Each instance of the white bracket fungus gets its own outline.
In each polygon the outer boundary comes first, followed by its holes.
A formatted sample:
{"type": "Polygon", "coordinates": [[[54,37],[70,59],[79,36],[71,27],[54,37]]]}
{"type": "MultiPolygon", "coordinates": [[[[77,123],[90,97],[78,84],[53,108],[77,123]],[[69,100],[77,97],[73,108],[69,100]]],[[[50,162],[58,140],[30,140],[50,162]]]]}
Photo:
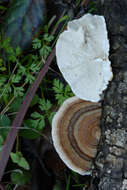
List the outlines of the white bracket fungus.
{"type": "Polygon", "coordinates": [[[59,38],[56,45],[56,54],[58,66],[64,77],[71,87],[76,96],[84,100],[88,100],[90,101],[97,102],[100,100],[100,96],[107,86],[109,81],[112,79],[112,73],[109,58],[108,60],[109,52],[109,41],[107,37],[107,32],[105,20],[103,16],[87,14],[82,17],[74,20],[68,23],[67,30],[62,33],[59,38]]]}

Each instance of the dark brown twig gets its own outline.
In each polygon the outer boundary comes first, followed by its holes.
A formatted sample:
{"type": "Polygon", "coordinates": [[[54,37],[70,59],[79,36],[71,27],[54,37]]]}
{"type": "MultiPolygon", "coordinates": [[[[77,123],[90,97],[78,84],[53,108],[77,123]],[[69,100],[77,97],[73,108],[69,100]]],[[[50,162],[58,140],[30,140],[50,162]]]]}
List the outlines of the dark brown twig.
{"type": "Polygon", "coordinates": [[[36,80],[35,81],[31,87],[28,91],[24,100],[20,108],[18,113],[17,113],[16,117],[13,122],[11,126],[10,130],[7,137],[2,150],[0,154],[0,182],[3,176],[4,171],[9,158],[10,153],[12,149],[14,143],[20,126],[28,109],[28,108],[33,97],[41,82],[41,81],[47,72],[50,64],[55,56],[55,48],[54,48],[51,53],[46,62],[44,66],[39,73],[36,80]]]}

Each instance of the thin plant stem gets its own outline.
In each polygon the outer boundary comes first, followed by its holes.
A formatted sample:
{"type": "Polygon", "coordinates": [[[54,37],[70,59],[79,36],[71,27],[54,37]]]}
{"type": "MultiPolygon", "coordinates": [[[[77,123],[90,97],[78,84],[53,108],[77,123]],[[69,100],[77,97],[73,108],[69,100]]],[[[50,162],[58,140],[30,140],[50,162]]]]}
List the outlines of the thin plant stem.
{"type": "Polygon", "coordinates": [[[14,101],[15,97],[14,95],[12,98],[8,103],[6,107],[2,110],[0,114],[5,114],[8,109],[8,108],[13,101],[14,101]]]}
{"type": "MultiPolygon", "coordinates": [[[[8,85],[11,80],[16,69],[18,64],[18,62],[17,62],[14,68],[8,81],[7,84],[8,85]]],[[[2,94],[0,96],[0,100],[1,98],[4,94],[4,93],[6,90],[6,88],[4,88],[2,94]]]]}

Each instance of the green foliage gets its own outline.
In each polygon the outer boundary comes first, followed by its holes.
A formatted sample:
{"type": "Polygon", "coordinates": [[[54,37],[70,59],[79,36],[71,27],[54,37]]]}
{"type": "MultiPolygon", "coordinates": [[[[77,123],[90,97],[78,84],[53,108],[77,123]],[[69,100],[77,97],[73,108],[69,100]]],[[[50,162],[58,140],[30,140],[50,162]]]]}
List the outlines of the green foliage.
{"type": "Polygon", "coordinates": [[[5,140],[6,137],[8,133],[11,122],[7,115],[0,114],[0,136],[5,140]]]}
{"type": "Polygon", "coordinates": [[[73,94],[69,85],[64,86],[63,83],[62,84],[59,80],[55,79],[54,78],[53,84],[53,88],[55,95],[56,100],[58,101],[58,105],[60,105],[68,98],[74,96],[74,94],[73,94]]]}
{"type": "Polygon", "coordinates": [[[2,88],[4,85],[7,79],[6,78],[4,75],[0,75],[0,87],[2,88]]]}
{"type": "Polygon", "coordinates": [[[88,13],[95,13],[97,10],[96,0],[95,2],[94,0],[89,3],[89,8],[88,13]]]}
{"type": "Polygon", "coordinates": [[[45,60],[51,51],[52,48],[51,48],[50,44],[54,38],[54,36],[52,35],[47,34],[49,33],[45,33],[43,36],[43,38],[41,40],[37,38],[34,39],[32,45],[33,43],[33,48],[35,49],[39,49],[40,55],[41,56],[42,56],[44,60],[45,60]]]}
{"type": "MultiPolygon", "coordinates": [[[[36,78],[37,73],[39,72],[47,57],[52,49],[52,45],[54,42],[54,36],[49,33],[48,25],[45,25],[43,31],[43,35],[38,37],[34,39],[32,44],[33,48],[27,53],[21,53],[21,49],[18,47],[14,49],[10,46],[10,38],[4,39],[0,35],[0,98],[1,103],[0,108],[0,152],[1,150],[13,119],[16,113],[19,109],[24,98],[29,88],[36,78]]],[[[65,85],[57,79],[52,80],[45,78],[44,82],[46,87],[43,88],[43,82],[38,91],[34,97],[30,105],[30,109],[29,109],[20,129],[18,138],[22,136],[28,139],[35,139],[43,135],[43,130],[45,126],[51,125],[53,116],[54,116],[55,112],[54,113],[55,106],[60,106],[63,102],[65,100],[73,95],[69,85],[65,85]],[[48,95],[48,91],[55,95],[55,99],[50,99],[50,95],[48,95]],[[50,87],[48,86],[50,83],[50,87]]],[[[10,157],[12,161],[15,170],[11,172],[11,183],[18,185],[23,185],[30,180],[29,170],[30,166],[20,151],[19,143],[17,139],[16,144],[16,153],[11,152],[10,157]]],[[[65,15],[57,24],[67,19],[65,15]]]]}
{"type": "Polygon", "coordinates": [[[0,114],[0,152],[1,152],[3,145],[8,133],[10,126],[11,122],[7,115],[0,114]]]}
{"type": "MultiPolygon", "coordinates": [[[[39,40],[34,41],[35,45],[32,54],[30,53],[25,56],[21,55],[21,50],[18,46],[15,50],[10,46],[10,39],[4,39],[0,38],[0,52],[5,52],[6,60],[0,53],[0,100],[1,104],[0,111],[4,113],[7,109],[7,111],[10,115],[18,111],[20,107],[28,88],[32,84],[36,77],[36,74],[39,72],[42,65],[43,64],[42,59],[46,58],[49,52],[51,51],[50,46],[50,41],[54,38],[51,36],[46,34],[41,41],[40,47],[39,45],[39,40]],[[39,49],[39,54],[35,52],[38,47],[39,49]],[[42,56],[40,55],[40,51],[43,51],[42,56]]],[[[23,126],[19,133],[19,135],[23,136],[29,139],[36,139],[41,135],[42,131],[45,126],[46,119],[48,119],[50,123],[53,116],[54,112],[51,111],[52,104],[47,100],[41,101],[41,98],[36,94],[30,105],[31,108],[36,105],[37,111],[30,113],[26,120],[23,122],[23,126]]],[[[16,153],[11,152],[10,156],[13,163],[15,163],[14,167],[21,168],[16,171],[11,172],[11,183],[18,185],[23,185],[30,180],[30,173],[23,170],[29,170],[30,166],[19,150],[17,150],[16,153]]],[[[10,118],[5,114],[0,114],[0,151],[1,151],[6,137],[8,133],[11,122],[10,118]]]]}
{"type": "Polygon", "coordinates": [[[69,190],[70,188],[70,184],[71,176],[69,175],[67,179],[66,190],[69,190]]]}
{"type": "Polygon", "coordinates": [[[3,63],[3,61],[0,57],[0,71],[4,71],[2,72],[6,71],[6,68],[3,63]]]}
{"type": "Polygon", "coordinates": [[[15,99],[11,104],[9,108],[9,112],[17,112],[19,109],[23,100],[23,97],[19,97],[15,98],[15,99]]]}
{"type": "Polygon", "coordinates": [[[42,131],[43,130],[39,131],[37,126],[34,126],[33,124],[33,120],[31,119],[27,119],[27,120],[23,122],[23,124],[22,128],[19,132],[19,136],[22,136],[27,139],[36,139],[41,136],[42,132],[42,131]],[[37,129],[35,128],[37,127],[37,129]]]}
{"type": "Polygon", "coordinates": [[[20,48],[18,46],[14,52],[13,48],[10,46],[10,42],[9,38],[3,40],[1,36],[0,41],[0,51],[4,51],[3,50],[7,53],[8,60],[6,61],[8,62],[12,62],[16,64],[14,67],[12,65],[13,71],[10,67],[10,63],[8,68],[5,67],[7,64],[3,58],[1,54],[0,57],[0,79],[1,77],[0,84],[0,101],[3,101],[7,106],[7,104],[10,100],[10,97],[14,96],[17,97],[23,97],[25,93],[24,84],[31,85],[35,79],[35,74],[39,71],[41,66],[40,61],[41,58],[38,56],[33,54],[29,54],[29,55],[22,59],[19,56],[21,52],[20,48]],[[25,60],[26,61],[28,61],[28,64],[24,65],[25,60]],[[6,74],[2,72],[6,71],[6,74]],[[9,71],[12,70],[12,72],[9,71]]]}
{"type": "MultiPolygon", "coordinates": [[[[8,69],[4,66],[8,64],[6,63],[7,62],[11,62],[16,63],[18,62],[18,56],[20,51],[17,47],[15,52],[12,47],[10,45],[10,39],[8,38],[5,40],[2,39],[2,37],[0,37],[0,51],[4,51],[7,55],[7,61],[5,63],[5,60],[1,57],[0,58],[0,71],[5,71],[6,71],[6,74],[3,73],[2,75],[0,72],[0,79],[1,77],[0,84],[0,100],[5,102],[5,104],[9,101],[11,93],[14,93],[15,96],[22,95],[23,95],[23,89],[20,88],[15,86],[15,83],[19,83],[21,79],[21,76],[15,75],[17,74],[11,75],[10,70],[10,65],[8,69]],[[1,69],[2,67],[2,70],[1,69]]],[[[1,54],[0,56],[3,56],[1,54]]]]}
{"type": "Polygon", "coordinates": [[[11,188],[12,184],[7,184],[6,186],[6,190],[12,190],[12,186],[11,188]]]}
{"type": "Polygon", "coordinates": [[[79,5],[82,1],[83,0],[76,0],[76,4],[79,5]]]}
{"type": "MultiPolygon", "coordinates": [[[[3,53],[6,54],[8,62],[10,61],[14,63],[17,61],[16,57],[17,55],[16,54],[17,50],[16,53],[12,47],[11,48],[10,42],[10,38],[8,38],[4,39],[1,34],[0,39],[0,51],[1,51],[5,52],[3,53]]],[[[5,61],[3,60],[2,60],[0,61],[5,61]]]]}
{"type": "Polygon", "coordinates": [[[51,124],[53,116],[54,116],[55,112],[54,113],[51,109],[52,107],[52,103],[48,100],[46,100],[43,98],[44,99],[39,99],[38,104],[39,104],[38,106],[40,110],[39,112],[36,111],[31,114],[31,118],[26,120],[25,122],[24,122],[26,126],[30,129],[31,128],[35,130],[30,132],[27,129],[27,131],[25,130],[20,132],[20,136],[21,135],[25,137],[27,136],[28,138],[32,139],[36,138],[41,135],[42,131],[45,126],[46,119],[48,119],[49,123],[51,124]],[[38,132],[38,133],[36,132],[37,130],[38,132]]]}
{"type": "Polygon", "coordinates": [[[44,111],[44,116],[46,120],[47,117],[50,123],[51,124],[53,116],[54,116],[55,112],[52,112],[51,107],[52,109],[52,105],[50,101],[49,100],[41,99],[40,100],[39,105],[40,103],[39,107],[41,111],[44,111]]]}
{"type": "Polygon", "coordinates": [[[0,11],[5,11],[7,8],[1,5],[0,6],[0,11]]]}
{"type": "Polygon", "coordinates": [[[16,170],[18,171],[13,171],[11,174],[11,180],[13,184],[22,185],[23,185],[30,181],[31,176],[29,172],[20,170],[16,170]]]}
{"type": "Polygon", "coordinates": [[[38,49],[41,48],[41,40],[37,38],[35,38],[32,43],[34,49],[38,49]]]}
{"type": "Polygon", "coordinates": [[[39,102],[39,98],[37,94],[35,94],[30,104],[30,107],[32,107],[38,103],[39,102]]]}
{"type": "Polygon", "coordinates": [[[43,115],[38,113],[39,112],[35,112],[31,114],[31,116],[32,120],[30,120],[32,125],[33,125],[33,127],[39,131],[40,131],[44,128],[45,124],[44,116],[43,115]]]}
{"type": "Polygon", "coordinates": [[[11,158],[14,163],[19,164],[17,165],[27,170],[31,169],[30,168],[29,164],[28,163],[24,157],[23,156],[21,152],[17,152],[15,153],[11,152],[10,154],[11,158]]]}
{"type": "Polygon", "coordinates": [[[14,86],[13,88],[14,92],[14,96],[16,97],[20,96],[18,97],[22,97],[24,94],[24,88],[22,87],[16,87],[14,86]]]}

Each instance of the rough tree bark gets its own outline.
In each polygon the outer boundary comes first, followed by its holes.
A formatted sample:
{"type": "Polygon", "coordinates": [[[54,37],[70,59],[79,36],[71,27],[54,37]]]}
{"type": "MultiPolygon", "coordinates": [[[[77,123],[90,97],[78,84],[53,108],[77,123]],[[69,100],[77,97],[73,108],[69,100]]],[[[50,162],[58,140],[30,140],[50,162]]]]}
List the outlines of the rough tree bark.
{"type": "Polygon", "coordinates": [[[99,177],[98,188],[94,182],[91,189],[108,190],[127,190],[127,0],[99,0],[99,6],[100,14],[104,16],[106,20],[108,31],[109,38],[110,42],[110,59],[112,63],[113,72],[114,76],[105,93],[104,100],[102,104],[103,107],[101,123],[102,136],[98,153],[98,155],[95,161],[99,169],[98,173],[99,177]]]}

